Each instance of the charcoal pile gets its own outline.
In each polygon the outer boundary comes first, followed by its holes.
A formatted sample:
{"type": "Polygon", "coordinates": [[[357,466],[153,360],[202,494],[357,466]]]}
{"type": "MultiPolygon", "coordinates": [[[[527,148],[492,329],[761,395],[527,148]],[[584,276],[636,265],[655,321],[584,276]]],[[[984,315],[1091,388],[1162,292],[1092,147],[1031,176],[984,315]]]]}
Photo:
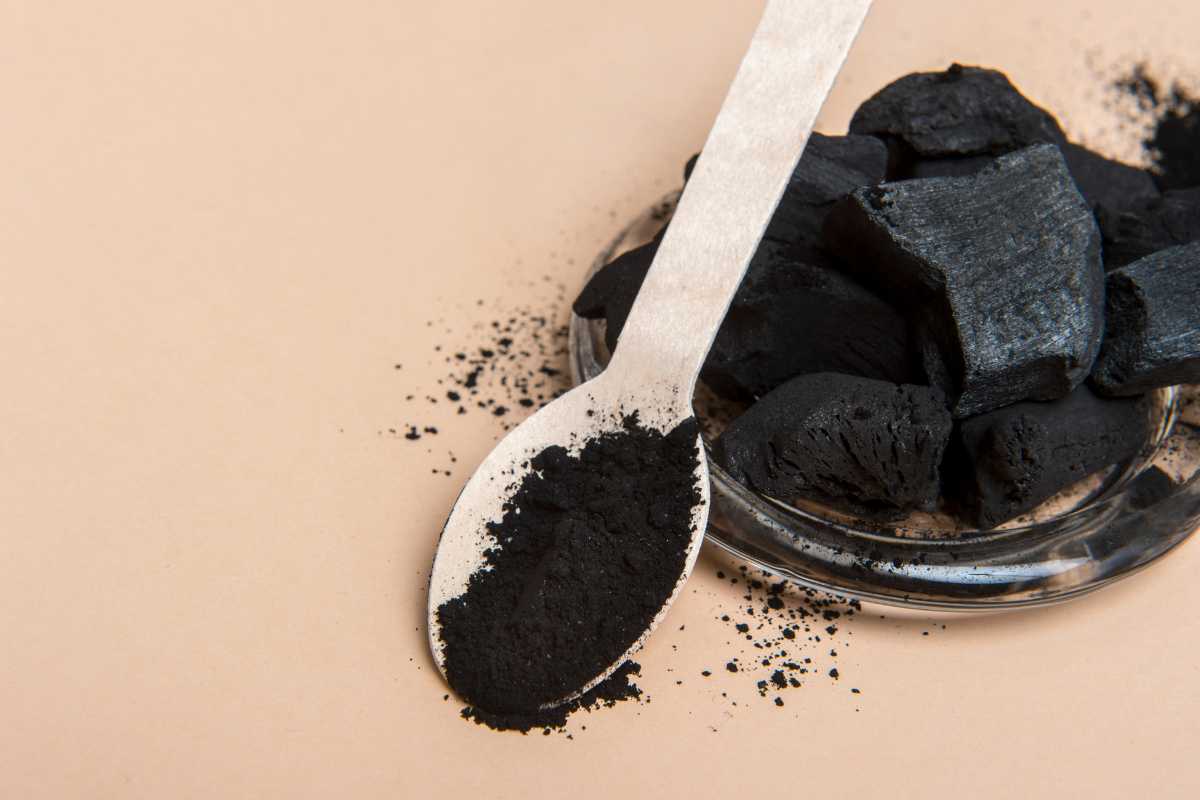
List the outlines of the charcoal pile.
{"type": "MultiPolygon", "coordinates": [[[[943,72],[906,75],[881,90],[856,110],[846,136],[813,135],[714,343],[701,377],[714,394],[747,407],[716,440],[714,456],[731,475],[757,491],[785,500],[811,499],[861,515],[896,518],[914,511],[947,510],[968,526],[989,529],[1021,516],[1084,478],[1137,457],[1154,425],[1148,393],[1171,385],[1200,382],[1200,188],[1107,158],[1067,139],[1055,117],[1026,98],[997,70],[955,65],[943,72]]],[[[619,347],[620,331],[661,239],[614,259],[594,276],[573,304],[580,317],[605,320],[608,348],[619,347]]]]}

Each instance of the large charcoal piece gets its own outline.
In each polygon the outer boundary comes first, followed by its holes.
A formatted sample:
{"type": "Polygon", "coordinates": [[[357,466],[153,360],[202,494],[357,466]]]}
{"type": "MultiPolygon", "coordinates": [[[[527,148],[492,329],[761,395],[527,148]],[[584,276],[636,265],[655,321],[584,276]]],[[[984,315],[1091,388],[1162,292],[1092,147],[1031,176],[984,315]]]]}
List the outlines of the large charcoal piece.
{"type": "Polygon", "coordinates": [[[716,441],[715,459],[737,479],[766,494],[785,500],[800,497],[839,501],[857,510],[889,512],[932,507],[938,494],[938,466],[950,435],[952,422],[939,392],[926,386],[900,385],[827,372],[794,378],[765,396],[731,424],[716,441]]]}
{"type": "Polygon", "coordinates": [[[1117,206],[1100,205],[1097,215],[1103,236],[1105,268],[1115,269],[1163,249],[1200,240],[1200,186],[1190,189],[1169,191],[1135,205],[1117,206]]]}
{"type": "MultiPolygon", "coordinates": [[[[760,247],[718,333],[702,373],[703,380],[723,398],[752,401],[795,375],[816,372],[840,372],[896,382],[914,382],[920,375],[904,319],[895,309],[836,269],[819,253],[802,251],[767,240],[760,247]]],[[[606,318],[606,342],[612,350],[654,254],[653,243],[623,255],[597,273],[576,300],[575,311],[584,318],[606,318]]]]}
{"type": "Polygon", "coordinates": [[[1100,392],[1111,395],[1134,395],[1154,388],[1186,383],[1200,383],[1200,241],[1158,252],[1108,274],[1106,306],[1106,336],[1092,375],[1092,381],[1100,392]]]}
{"type": "Polygon", "coordinates": [[[1020,403],[960,422],[946,470],[948,492],[968,520],[982,528],[992,528],[1028,511],[1068,487],[1103,468],[1134,458],[1145,443],[1149,428],[1149,408],[1144,398],[1105,399],[1094,394],[1084,385],[1065,398],[1051,403],[1020,403]]]}
{"type": "Polygon", "coordinates": [[[880,183],[884,178],[888,158],[886,148],[879,139],[867,136],[828,136],[813,132],[777,208],[764,234],[764,238],[784,242],[811,245],[818,244],[825,217],[834,203],[856,188],[880,183]]]}
{"type": "Polygon", "coordinates": [[[1142,206],[1158,198],[1159,191],[1153,177],[1148,171],[1106,158],[1082,146],[1071,143],[1060,145],[1069,169],[1085,200],[1091,208],[1103,207],[1117,209],[1142,206]]]}
{"type": "Polygon", "coordinates": [[[586,319],[606,319],[605,342],[610,351],[615,351],[617,340],[641,285],[657,251],[658,241],[653,241],[621,254],[594,274],[574,302],[573,309],[576,314],[586,319]]]}
{"type": "Polygon", "coordinates": [[[1086,377],[1099,350],[1103,326],[1104,274],[1100,257],[1100,236],[1092,213],[1077,190],[1057,146],[1038,145],[1002,157],[973,177],[903,181],[855,191],[830,212],[825,231],[826,246],[890,299],[914,310],[929,379],[949,395],[955,417],[971,416],[1026,399],[1050,400],[1065,396],[1086,377]]]}
{"type": "Polygon", "coordinates": [[[926,158],[1006,153],[1039,143],[1062,143],[1065,137],[1053,116],[1029,101],[1015,89],[1004,74],[997,71],[955,64],[943,72],[910,74],[888,85],[860,106],[850,123],[850,133],[885,137],[911,156],[926,158]]]}
{"type": "Polygon", "coordinates": [[[836,372],[900,383],[918,382],[920,371],[905,319],[892,307],[832,266],[817,253],[796,254],[765,241],[759,252],[775,256],[759,259],[747,276],[718,333],[702,371],[702,380],[719,395],[730,399],[751,400],[762,396],[794,376],[818,372],[836,372]]]}

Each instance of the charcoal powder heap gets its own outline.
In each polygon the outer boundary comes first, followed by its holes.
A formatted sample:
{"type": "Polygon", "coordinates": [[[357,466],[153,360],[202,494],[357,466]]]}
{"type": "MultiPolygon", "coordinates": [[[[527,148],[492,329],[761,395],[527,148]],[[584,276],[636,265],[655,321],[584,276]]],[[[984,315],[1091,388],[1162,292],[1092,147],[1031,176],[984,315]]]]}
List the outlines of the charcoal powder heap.
{"type": "MultiPolygon", "coordinates": [[[[493,726],[523,729],[557,723],[566,699],[621,659],[664,606],[679,580],[695,529],[692,513],[701,498],[696,476],[698,425],[693,418],[665,434],[641,425],[636,414],[624,418],[622,430],[604,433],[584,442],[576,455],[556,444],[537,454],[503,506],[503,518],[485,526],[492,545],[485,553],[485,566],[471,575],[466,591],[437,608],[447,681],[471,705],[466,714],[493,726]]],[[[612,697],[612,683],[601,690],[612,697]]],[[[627,685],[624,672],[616,678],[627,685]]]]}

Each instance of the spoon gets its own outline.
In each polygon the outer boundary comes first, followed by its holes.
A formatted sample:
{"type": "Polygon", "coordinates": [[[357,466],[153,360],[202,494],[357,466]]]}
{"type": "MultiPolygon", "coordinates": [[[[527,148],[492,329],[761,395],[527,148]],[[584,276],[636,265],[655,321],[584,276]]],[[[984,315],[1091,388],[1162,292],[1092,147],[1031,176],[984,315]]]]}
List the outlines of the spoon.
{"type": "MultiPolygon", "coordinates": [[[[870,0],[770,0],[624,326],[614,356],[602,374],[548,404],[509,433],[485,459],[465,485],[442,531],[430,580],[428,610],[429,641],[434,661],[445,677],[444,645],[437,610],[446,602],[465,593],[471,576],[485,564],[485,552],[496,544],[487,536],[486,523],[500,520],[511,485],[529,471],[529,458],[552,444],[577,452],[578,443],[621,427],[620,416],[637,411],[640,424],[666,433],[693,416],[691,401],[699,372],[726,312],[812,131],[813,124],[871,4],[870,0]]],[[[702,500],[692,510],[692,536],[678,581],[652,622],[621,656],[573,693],[544,708],[568,702],[602,682],[637,650],[665,616],[695,564],[707,522],[710,492],[707,462],[699,437],[696,477],[702,500]]]]}

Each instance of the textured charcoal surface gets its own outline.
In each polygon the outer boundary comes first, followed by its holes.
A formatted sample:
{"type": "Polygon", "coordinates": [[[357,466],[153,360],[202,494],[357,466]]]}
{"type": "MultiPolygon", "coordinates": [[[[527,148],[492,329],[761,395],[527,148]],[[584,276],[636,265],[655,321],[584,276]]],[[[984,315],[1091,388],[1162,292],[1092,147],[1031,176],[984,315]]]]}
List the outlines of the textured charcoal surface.
{"type": "Polygon", "coordinates": [[[884,179],[888,157],[886,148],[877,138],[868,136],[829,136],[813,133],[790,180],[778,207],[764,234],[764,238],[784,242],[814,245],[818,243],[825,217],[834,203],[856,188],[877,184],[884,179]]]}
{"type": "Polygon", "coordinates": [[[1100,257],[1100,236],[1093,216],[1072,181],[1060,151],[1053,145],[1039,145],[997,158],[994,164],[972,177],[913,180],[856,190],[830,212],[825,231],[825,244],[865,281],[888,297],[913,309],[927,374],[950,397],[956,418],[981,413],[1025,399],[1049,400],[1064,396],[1085,379],[1099,350],[1103,324],[1104,275],[1100,257]]]}
{"type": "Polygon", "coordinates": [[[1159,191],[1153,177],[1148,171],[1106,158],[1082,146],[1067,142],[1061,148],[1070,172],[1086,202],[1093,209],[1099,206],[1118,209],[1139,206],[1150,202],[1159,196],[1159,191]]]}
{"type": "Polygon", "coordinates": [[[623,253],[595,273],[590,279],[573,303],[573,312],[586,319],[606,319],[605,343],[610,351],[614,353],[619,336],[634,301],[658,248],[658,241],[653,241],[623,253]]]}
{"type": "Polygon", "coordinates": [[[485,567],[472,575],[465,593],[442,604],[437,611],[443,640],[447,681],[474,708],[522,719],[580,689],[620,658],[646,629],[673,591],[682,571],[693,529],[692,510],[701,500],[696,478],[698,425],[693,418],[666,435],[639,425],[636,415],[625,418],[623,430],[589,439],[576,456],[559,446],[549,447],[531,459],[532,472],[525,476],[505,503],[503,519],[485,526],[493,546],[485,554],[485,567]]]}
{"type": "Polygon", "coordinates": [[[1149,431],[1149,408],[1144,398],[1105,399],[1095,395],[1085,384],[1061,400],[1045,403],[1021,403],[962,421],[958,426],[945,469],[947,494],[970,522],[982,528],[993,528],[1032,509],[1059,492],[1103,468],[1131,459],[1142,449],[1149,431]]]}
{"type": "Polygon", "coordinates": [[[1092,374],[1092,382],[1100,393],[1115,395],[1134,395],[1154,388],[1186,383],[1200,383],[1200,241],[1158,252],[1109,273],[1107,283],[1106,314],[1106,332],[1103,345],[1092,374]]]}
{"type": "Polygon", "coordinates": [[[825,372],[798,377],[772,391],[739,417],[719,436],[714,449],[714,458],[738,480],[762,492],[781,499],[807,497],[844,503],[854,510],[892,512],[934,506],[938,487],[938,467],[953,425],[940,392],[929,387],[902,385],[825,372]]]}
{"type": "MultiPolygon", "coordinates": [[[[765,240],[754,259],[711,348],[702,373],[703,380],[719,396],[744,402],[761,396],[793,376],[815,372],[837,372],[901,383],[921,383],[921,372],[905,319],[890,305],[848,277],[824,255],[765,240]]],[[[606,342],[612,351],[654,253],[652,244],[621,257],[597,273],[573,306],[581,317],[606,319],[606,342]]]]}
{"type": "Polygon", "coordinates": [[[1096,212],[1103,238],[1105,268],[1116,269],[1160,250],[1200,240],[1200,187],[1190,189],[1168,191],[1157,197],[1132,206],[1122,208],[1101,205],[1096,212]]]}
{"type": "Polygon", "coordinates": [[[702,372],[702,380],[719,395],[730,399],[751,400],[762,396],[794,376],[817,372],[835,372],[896,382],[919,382],[920,372],[905,320],[894,308],[827,263],[818,253],[797,256],[767,242],[759,252],[772,255],[762,258],[751,268],[717,335],[702,372]]]}
{"type": "Polygon", "coordinates": [[[891,83],[862,104],[851,119],[851,134],[869,134],[897,140],[913,155],[922,158],[987,154],[998,155],[1041,143],[1061,143],[1065,137],[1053,116],[1029,101],[1016,90],[1005,75],[997,71],[955,64],[943,72],[909,74],[891,83]]]}

